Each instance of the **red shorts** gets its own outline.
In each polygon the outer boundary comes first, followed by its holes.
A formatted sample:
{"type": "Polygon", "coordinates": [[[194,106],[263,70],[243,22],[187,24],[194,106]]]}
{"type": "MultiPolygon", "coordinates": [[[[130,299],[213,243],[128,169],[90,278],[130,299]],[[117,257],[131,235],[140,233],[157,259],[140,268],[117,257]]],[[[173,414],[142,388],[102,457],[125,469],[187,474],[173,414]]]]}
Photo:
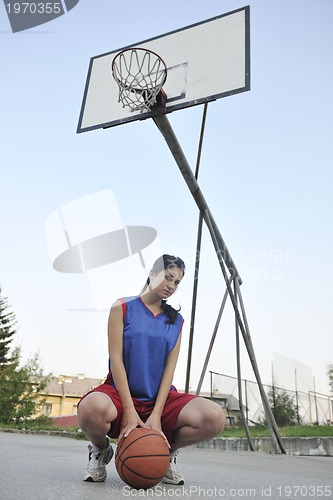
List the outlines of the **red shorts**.
{"type": "MultiPolygon", "coordinates": [[[[173,433],[180,412],[187,403],[193,399],[197,398],[196,395],[184,393],[180,393],[175,389],[170,391],[165,403],[161,419],[162,430],[166,436],[170,445],[174,442],[173,437],[173,433]]],[[[119,435],[123,413],[123,409],[120,397],[118,392],[114,387],[107,383],[104,383],[91,391],[81,398],[81,402],[88,394],[95,392],[102,392],[108,395],[111,399],[117,410],[117,417],[112,423],[108,436],[112,438],[117,438],[119,435]]],[[[145,422],[150,415],[154,407],[155,400],[149,401],[142,401],[135,398],[132,398],[136,410],[140,418],[145,422]]]]}

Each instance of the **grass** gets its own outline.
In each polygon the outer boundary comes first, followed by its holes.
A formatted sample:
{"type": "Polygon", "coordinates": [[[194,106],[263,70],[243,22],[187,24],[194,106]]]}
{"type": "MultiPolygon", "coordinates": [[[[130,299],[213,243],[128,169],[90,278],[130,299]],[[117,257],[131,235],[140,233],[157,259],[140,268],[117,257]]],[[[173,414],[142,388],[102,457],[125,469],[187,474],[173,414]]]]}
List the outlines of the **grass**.
{"type": "MultiPolygon", "coordinates": [[[[51,418],[43,417],[27,421],[18,425],[12,424],[0,424],[0,428],[9,430],[12,429],[33,431],[37,432],[42,431],[56,431],[65,433],[71,433],[74,438],[84,440],[86,439],[83,433],[76,427],[70,427],[64,428],[55,426],[51,418]]],[[[324,437],[329,436],[333,437],[333,426],[307,425],[296,426],[280,427],[279,430],[282,437],[324,437]]],[[[227,438],[246,438],[245,428],[241,427],[228,427],[220,435],[220,437],[227,438]]],[[[250,434],[252,438],[261,437],[270,437],[270,432],[268,427],[258,425],[249,427],[250,434]]]]}
{"type": "MultiPolygon", "coordinates": [[[[333,436],[333,426],[306,425],[296,426],[280,427],[279,430],[282,437],[320,437],[333,436]]],[[[246,437],[245,429],[242,427],[233,427],[231,428],[226,428],[223,433],[220,434],[220,436],[225,438],[229,437],[240,438],[246,437]]],[[[255,438],[256,437],[270,437],[270,432],[268,428],[263,426],[249,426],[250,435],[255,438]]]]}

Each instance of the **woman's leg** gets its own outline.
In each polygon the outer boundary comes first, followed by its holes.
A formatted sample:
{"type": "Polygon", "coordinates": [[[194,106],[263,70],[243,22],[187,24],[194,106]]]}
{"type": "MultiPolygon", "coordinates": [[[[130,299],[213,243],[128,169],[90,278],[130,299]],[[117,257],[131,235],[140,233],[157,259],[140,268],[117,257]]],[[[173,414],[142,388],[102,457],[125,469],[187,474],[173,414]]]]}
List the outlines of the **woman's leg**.
{"type": "Polygon", "coordinates": [[[100,392],[92,392],[85,397],[80,403],[78,409],[78,420],[81,429],[88,438],[100,449],[104,449],[106,445],[106,436],[109,432],[113,421],[117,418],[117,411],[116,407],[109,396],[107,394],[100,392]]]}
{"type": "Polygon", "coordinates": [[[223,431],[225,418],[223,410],[218,404],[200,397],[189,400],[178,414],[176,424],[173,428],[173,441],[170,441],[171,446],[170,463],[169,467],[162,481],[165,483],[175,485],[184,484],[184,476],[177,470],[177,456],[179,448],[194,444],[211,438],[223,431]]]}
{"type": "Polygon", "coordinates": [[[225,417],[221,407],[215,402],[199,397],[190,401],[183,407],[178,416],[174,432],[174,441],[172,444],[172,449],[176,449],[197,443],[214,437],[224,430],[225,417]]]}

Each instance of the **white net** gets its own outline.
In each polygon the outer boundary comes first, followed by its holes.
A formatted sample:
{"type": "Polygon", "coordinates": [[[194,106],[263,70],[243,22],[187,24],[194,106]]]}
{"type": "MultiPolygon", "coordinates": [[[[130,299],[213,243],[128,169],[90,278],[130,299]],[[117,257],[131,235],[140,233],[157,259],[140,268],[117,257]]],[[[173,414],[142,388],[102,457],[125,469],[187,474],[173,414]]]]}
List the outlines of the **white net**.
{"type": "Polygon", "coordinates": [[[112,66],[112,74],[119,87],[118,101],[122,103],[123,107],[128,107],[133,111],[139,111],[141,112],[150,111],[157,101],[157,96],[161,90],[166,80],[167,74],[167,69],[165,64],[158,54],[148,50],[139,48],[131,48],[121,52],[113,59],[112,66]]]}

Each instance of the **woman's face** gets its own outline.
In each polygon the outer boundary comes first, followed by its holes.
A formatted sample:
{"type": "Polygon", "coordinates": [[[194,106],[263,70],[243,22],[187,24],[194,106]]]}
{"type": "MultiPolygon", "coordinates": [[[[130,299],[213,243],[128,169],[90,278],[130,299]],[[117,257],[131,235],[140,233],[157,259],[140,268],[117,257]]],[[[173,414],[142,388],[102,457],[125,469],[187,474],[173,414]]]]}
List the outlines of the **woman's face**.
{"type": "Polygon", "coordinates": [[[155,274],[151,271],[150,278],[150,282],[151,290],[159,296],[160,298],[165,299],[169,298],[177,289],[180,282],[183,276],[183,271],[177,267],[174,266],[155,274]]]}

